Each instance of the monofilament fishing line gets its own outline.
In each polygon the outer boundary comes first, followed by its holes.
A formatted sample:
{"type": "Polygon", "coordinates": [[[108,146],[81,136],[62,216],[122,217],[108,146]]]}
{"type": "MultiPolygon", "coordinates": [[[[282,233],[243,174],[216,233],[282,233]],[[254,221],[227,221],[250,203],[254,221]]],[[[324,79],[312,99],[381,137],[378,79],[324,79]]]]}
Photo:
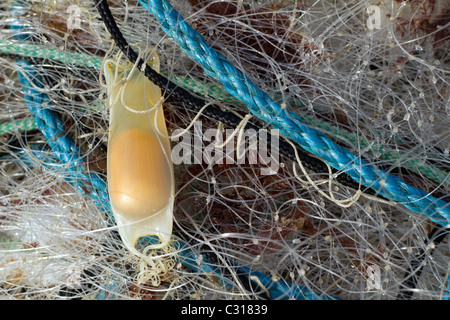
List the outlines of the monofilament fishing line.
{"type": "Polygon", "coordinates": [[[10,0],[0,3],[0,295],[1,299],[193,300],[340,299],[344,300],[449,299],[450,248],[448,243],[450,166],[450,60],[450,0],[371,1],[310,0],[175,0],[81,0],[47,1],[10,0]],[[130,166],[113,167],[129,158],[130,166]]]}

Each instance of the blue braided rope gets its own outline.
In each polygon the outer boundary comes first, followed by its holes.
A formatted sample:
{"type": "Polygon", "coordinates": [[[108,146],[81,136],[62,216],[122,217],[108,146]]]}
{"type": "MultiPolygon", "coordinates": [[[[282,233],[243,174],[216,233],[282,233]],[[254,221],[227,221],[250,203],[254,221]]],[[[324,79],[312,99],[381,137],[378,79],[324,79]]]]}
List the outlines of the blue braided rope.
{"type": "Polygon", "coordinates": [[[332,167],[336,169],[347,173],[356,181],[379,192],[383,196],[400,204],[415,212],[426,215],[433,221],[445,226],[450,223],[450,205],[444,201],[434,197],[427,192],[416,188],[409,185],[399,178],[380,170],[356,156],[346,149],[336,144],[319,131],[305,125],[298,115],[290,112],[274,101],[264,92],[254,85],[250,79],[237,69],[224,57],[209,46],[203,37],[186,23],[181,15],[165,0],[139,0],[140,4],[153,15],[167,35],[175,40],[189,57],[198,62],[209,76],[220,81],[226,90],[237,99],[245,103],[252,114],[276,128],[283,136],[297,143],[303,148],[319,157],[332,167]]]}

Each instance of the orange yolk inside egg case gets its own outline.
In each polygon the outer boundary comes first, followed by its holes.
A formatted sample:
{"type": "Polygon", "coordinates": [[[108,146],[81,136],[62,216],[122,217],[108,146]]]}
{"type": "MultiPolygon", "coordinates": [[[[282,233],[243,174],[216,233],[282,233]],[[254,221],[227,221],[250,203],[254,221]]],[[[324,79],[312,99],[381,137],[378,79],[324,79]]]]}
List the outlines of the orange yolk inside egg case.
{"type": "MultiPolygon", "coordinates": [[[[139,253],[135,247],[139,237],[150,237],[159,240],[148,248],[161,248],[167,244],[172,234],[174,191],[174,178],[170,142],[162,109],[161,90],[136,69],[130,77],[131,66],[116,65],[114,61],[108,59],[103,67],[107,86],[110,111],[110,124],[107,165],[108,185],[111,207],[122,239],[127,248],[134,252],[139,253]]],[[[157,55],[153,54],[149,60],[149,65],[159,72],[159,63],[157,55]]]]}

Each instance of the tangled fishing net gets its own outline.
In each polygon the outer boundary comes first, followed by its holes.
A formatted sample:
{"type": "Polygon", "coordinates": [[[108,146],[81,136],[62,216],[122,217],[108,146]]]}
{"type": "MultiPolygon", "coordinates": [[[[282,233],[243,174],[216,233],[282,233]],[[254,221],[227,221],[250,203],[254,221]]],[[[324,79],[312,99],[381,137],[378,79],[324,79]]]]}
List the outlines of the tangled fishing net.
{"type": "MultiPolygon", "coordinates": [[[[440,224],[421,212],[414,212],[394,201],[337,184],[329,172],[313,172],[294,159],[279,155],[278,166],[267,171],[269,164],[247,158],[230,161],[181,161],[175,164],[176,191],[172,240],[166,248],[145,253],[152,259],[143,259],[125,248],[110,215],[108,200],[95,186],[106,182],[106,160],[109,112],[105,103],[107,95],[100,70],[104,59],[127,59],[112,40],[92,0],[38,1],[1,1],[0,10],[0,295],[2,299],[346,299],[449,299],[450,256],[446,223],[440,224]],[[43,96],[40,106],[30,102],[30,97],[43,96]]],[[[450,0],[317,1],[185,0],[170,2],[178,12],[214,48],[280,105],[357,157],[440,200],[450,203],[450,102],[450,0]]],[[[107,1],[113,16],[128,43],[139,52],[154,47],[161,61],[160,73],[192,94],[244,118],[249,110],[182,50],[139,1],[107,1]]],[[[230,127],[170,101],[163,104],[169,133],[190,133],[201,159],[212,138],[194,134],[200,120],[201,131],[234,132],[229,141],[239,141],[238,127],[230,127]]],[[[225,148],[214,153],[215,159],[226,159],[225,148]]],[[[251,117],[262,128],[271,129],[271,124],[251,117]]],[[[182,140],[173,139],[174,148],[182,140]]]]}

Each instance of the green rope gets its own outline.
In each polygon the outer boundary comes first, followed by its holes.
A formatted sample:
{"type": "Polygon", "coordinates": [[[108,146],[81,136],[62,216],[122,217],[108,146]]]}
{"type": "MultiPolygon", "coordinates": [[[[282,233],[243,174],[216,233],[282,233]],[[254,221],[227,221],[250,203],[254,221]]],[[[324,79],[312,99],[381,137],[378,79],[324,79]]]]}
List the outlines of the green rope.
{"type": "Polygon", "coordinates": [[[0,252],[3,251],[10,251],[23,249],[23,244],[10,237],[6,235],[0,234],[0,252]]]}
{"type": "MultiPolygon", "coordinates": [[[[448,188],[450,187],[450,180],[449,173],[434,166],[415,159],[411,159],[400,152],[374,143],[349,131],[331,125],[324,121],[308,115],[301,115],[302,120],[307,124],[321,131],[325,134],[334,139],[345,144],[359,145],[363,149],[372,154],[386,160],[391,160],[398,161],[398,164],[405,168],[420,174],[436,182],[441,183],[448,188]]],[[[41,45],[8,41],[0,41],[0,53],[13,54],[28,57],[51,59],[62,63],[75,65],[89,68],[100,69],[102,64],[103,58],[92,54],[79,53],[61,50],[56,48],[51,48],[41,45]]],[[[210,97],[231,104],[240,104],[242,103],[233,97],[221,86],[200,81],[185,76],[177,75],[171,75],[171,78],[180,86],[197,94],[210,97]]],[[[36,124],[30,119],[0,124],[0,135],[8,133],[14,132],[15,128],[20,131],[24,131],[36,129],[36,124]]],[[[293,106],[299,102],[292,101],[293,106]]]]}
{"type": "Polygon", "coordinates": [[[48,47],[48,46],[24,43],[13,41],[0,41],[0,53],[17,55],[26,57],[37,58],[46,58],[66,64],[71,64],[91,68],[100,69],[103,59],[103,58],[90,54],[86,54],[66,51],[55,48],[48,47]]]}
{"type": "Polygon", "coordinates": [[[24,119],[16,121],[12,121],[0,124],[0,136],[5,134],[9,134],[13,133],[17,131],[21,132],[25,132],[37,129],[37,124],[33,117],[28,119],[24,119]]]}

